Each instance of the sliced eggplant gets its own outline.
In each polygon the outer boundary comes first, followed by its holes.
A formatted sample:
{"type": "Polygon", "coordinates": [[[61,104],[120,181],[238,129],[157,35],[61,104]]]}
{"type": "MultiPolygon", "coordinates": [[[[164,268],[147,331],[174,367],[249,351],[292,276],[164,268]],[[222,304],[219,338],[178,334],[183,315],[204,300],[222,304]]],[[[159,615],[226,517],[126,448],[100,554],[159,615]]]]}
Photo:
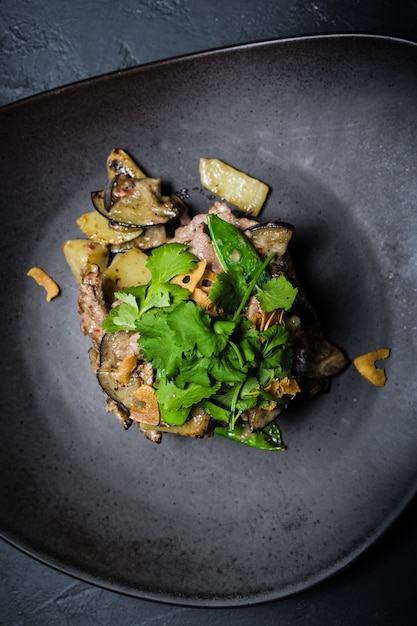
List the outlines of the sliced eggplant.
{"type": "Polygon", "coordinates": [[[267,410],[263,408],[259,407],[254,408],[250,409],[246,412],[248,418],[248,422],[250,427],[253,432],[261,430],[266,426],[276,419],[276,418],[283,410],[285,406],[278,403],[275,408],[271,410],[267,410]]]}
{"type": "Polygon", "coordinates": [[[137,237],[143,232],[143,228],[135,228],[131,227],[127,228],[120,227],[116,228],[112,227],[111,222],[97,211],[93,210],[82,215],[76,220],[77,225],[80,229],[90,240],[106,245],[122,245],[127,243],[137,237]]]}
{"type": "Polygon", "coordinates": [[[117,369],[120,364],[125,358],[131,354],[137,354],[138,352],[137,340],[138,334],[132,331],[121,331],[113,333],[107,333],[103,338],[100,345],[99,360],[99,367],[107,369],[117,369]]]}
{"type": "Polygon", "coordinates": [[[118,148],[114,148],[107,159],[107,171],[109,180],[113,179],[115,175],[124,174],[137,179],[146,177],[146,175],[130,155],[125,150],[118,148]]]}
{"type": "Polygon", "coordinates": [[[129,417],[129,413],[120,405],[119,405],[114,401],[106,394],[106,411],[113,414],[119,422],[124,428],[126,431],[133,424],[133,420],[129,417]]]}
{"type": "Polygon", "coordinates": [[[280,262],[286,251],[293,234],[294,228],[292,225],[282,222],[269,222],[249,229],[246,233],[250,238],[253,244],[260,253],[262,257],[266,257],[273,253],[276,255],[274,262],[280,262]]]}
{"type": "Polygon", "coordinates": [[[143,227],[166,223],[179,216],[179,209],[169,197],[161,196],[161,180],[153,178],[129,179],[120,175],[116,177],[117,181],[112,184],[111,201],[104,190],[93,192],[91,196],[94,207],[101,214],[113,223],[127,227],[143,227]]]}
{"type": "Polygon", "coordinates": [[[143,250],[149,250],[160,246],[166,243],[167,238],[166,228],[164,224],[147,227],[142,230],[141,234],[128,241],[123,243],[111,244],[109,249],[113,253],[118,253],[125,252],[133,248],[137,248],[143,250]]]}
{"type": "Polygon", "coordinates": [[[124,414],[129,415],[131,406],[143,407],[145,405],[138,400],[131,394],[141,386],[142,382],[136,371],[133,371],[129,378],[128,382],[122,383],[118,378],[118,367],[125,357],[133,353],[137,352],[136,333],[128,331],[120,331],[118,332],[105,334],[100,344],[99,361],[99,366],[96,373],[98,381],[106,395],[109,398],[121,409],[124,414]]]}
{"type": "MultiPolygon", "coordinates": [[[[292,333],[293,337],[292,347],[293,351],[293,369],[304,395],[311,397],[321,392],[326,392],[329,388],[331,378],[343,370],[349,364],[349,359],[339,348],[328,341],[323,332],[316,310],[306,295],[300,283],[289,252],[286,252],[284,259],[287,277],[298,290],[297,297],[291,311],[291,318],[298,320],[295,329],[292,333]]],[[[291,331],[291,324],[286,325],[291,331]]]]}
{"type": "Polygon", "coordinates": [[[143,408],[145,405],[136,400],[132,394],[141,386],[140,378],[132,376],[128,384],[121,384],[117,379],[115,370],[106,370],[100,368],[97,372],[97,379],[104,392],[119,406],[123,408],[129,415],[130,411],[130,407],[133,405],[139,408],[143,408]]]}

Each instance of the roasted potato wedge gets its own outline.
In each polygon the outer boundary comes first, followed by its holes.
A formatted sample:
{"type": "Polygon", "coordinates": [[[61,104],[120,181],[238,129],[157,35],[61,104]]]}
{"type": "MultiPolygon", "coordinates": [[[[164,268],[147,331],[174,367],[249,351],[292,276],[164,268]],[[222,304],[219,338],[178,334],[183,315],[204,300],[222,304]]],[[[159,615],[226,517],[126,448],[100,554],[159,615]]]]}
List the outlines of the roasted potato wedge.
{"type": "Polygon", "coordinates": [[[151,276],[150,271],[145,267],[148,257],[144,252],[137,248],[133,248],[125,252],[116,254],[110,264],[104,272],[104,276],[111,281],[116,291],[120,290],[133,286],[146,284],[150,280],[151,276]]]}
{"type": "Polygon", "coordinates": [[[102,272],[107,268],[109,257],[109,252],[106,246],[96,242],[86,239],[75,239],[66,241],[63,246],[63,252],[67,262],[75,278],[77,283],[81,282],[82,275],[89,271],[92,265],[97,265],[102,272]]]}
{"type": "Polygon", "coordinates": [[[217,159],[211,159],[201,158],[199,162],[199,168],[200,178],[202,185],[213,193],[223,198],[234,205],[239,209],[249,215],[254,216],[258,215],[265,201],[269,188],[266,184],[244,173],[217,159]]]}

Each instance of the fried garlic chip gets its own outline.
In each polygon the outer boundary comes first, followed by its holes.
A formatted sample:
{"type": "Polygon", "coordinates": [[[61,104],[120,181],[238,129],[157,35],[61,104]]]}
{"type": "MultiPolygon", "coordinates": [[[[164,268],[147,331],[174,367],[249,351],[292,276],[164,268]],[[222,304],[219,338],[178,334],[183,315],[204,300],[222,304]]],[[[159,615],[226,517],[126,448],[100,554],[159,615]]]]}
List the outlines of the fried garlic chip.
{"type": "Polygon", "coordinates": [[[145,421],[147,424],[158,425],[160,421],[160,415],[159,408],[155,393],[155,389],[151,386],[146,384],[141,386],[132,393],[140,402],[144,403],[144,407],[130,406],[130,417],[137,422],[141,422],[145,421]]]}
{"type": "Polygon", "coordinates": [[[376,366],[376,362],[382,360],[387,359],[390,355],[390,348],[382,348],[356,357],[353,362],[358,372],[366,379],[374,385],[378,387],[384,387],[387,379],[385,369],[376,366]]]}
{"type": "Polygon", "coordinates": [[[171,284],[176,284],[186,289],[191,293],[195,290],[197,286],[203,278],[206,268],[206,261],[200,261],[197,265],[195,269],[191,272],[187,274],[178,275],[171,279],[171,284]]]}
{"type": "Polygon", "coordinates": [[[115,375],[116,380],[122,384],[128,384],[130,378],[133,371],[137,365],[137,358],[135,354],[130,354],[122,360],[117,369],[115,375]]]}
{"type": "Polygon", "coordinates": [[[54,298],[59,295],[60,289],[56,282],[48,275],[45,271],[38,267],[32,267],[26,274],[31,277],[36,281],[38,285],[42,286],[47,290],[46,299],[48,303],[54,298]]]}

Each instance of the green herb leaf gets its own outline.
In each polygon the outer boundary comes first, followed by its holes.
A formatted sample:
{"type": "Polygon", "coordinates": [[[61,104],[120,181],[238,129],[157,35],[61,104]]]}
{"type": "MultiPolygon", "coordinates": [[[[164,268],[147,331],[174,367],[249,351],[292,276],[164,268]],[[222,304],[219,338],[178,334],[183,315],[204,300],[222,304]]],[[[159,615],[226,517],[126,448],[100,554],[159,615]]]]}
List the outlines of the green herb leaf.
{"type": "Polygon", "coordinates": [[[197,348],[201,355],[207,357],[216,356],[226,345],[228,337],[224,334],[214,333],[212,327],[212,318],[208,315],[198,306],[192,300],[179,305],[171,312],[168,322],[176,342],[185,347],[187,351],[197,348]]]}
{"type": "MultiPolygon", "coordinates": [[[[121,304],[110,310],[102,325],[104,332],[117,332],[121,330],[136,330],[135,324],[139,311],[137,299],[132,293],[126,292],[116,292],[114,296],[121,301],[121,304]]],[[[142,286],[137,293],[139,298],[144,297],[146,290],[146,286],[142,286]]]]}
{"type": "Polygon", "coordinates": [[[245,366],[241,366],[238,360],[235,352],[231,346],[228,346],[216,359],[212,359],[210,365],[210,374],[213,379],[228,384],[240,383],[244,381],[251,364],[246,363],[245,366]]]}
{"type": "Polygon", "coordinates": [[[216,280],[212,285],[209,291],[209,297],[219,308],[223,309],[226,313],[230,313],[236,310],[240,304],[246,293],[247,285],[245,278],[239,267],[232,267],[226,272],[222,272],[218,275],[216,280]]]}
{"type": "Polygon", "coordinates": [[[147,360],[152,363],[155,369],[165,372],[167,376],[173,376],[180,370],[183,360],[183,346],[178,344],[175,340],[172,330],[168,324],[169,316],[161,311],[149,311],[144,314],[140,320],[137,320],[135,328],[139,331],[140,335],[138,342],[141,355],[147,360]]]}
{"type": "Polygon", "coordinates": [[[262,287],[256,286],[256,296],[263,311],[266,312],[271,312],[278,309],[283,309],[287,311],[291,308],[297,295],[298,291],[285,276],[282,275],[274,277],[262,285],[262,287]]]}
{"type": "Polygon", "coordinates": [[[156,283],[160,284],[169,282],[174,277],[180,274],[185,274],[192,271],[198,263],[198,259],[192,253],[188,252],[185,244],[175,243],[169,243],[154,249],[149,258],[146,265],[152,275],[152,284],[156,283]]]}
{"type": "Polygon", "coordinates": [[[146,297],[140,309],[139,316],[143,315],[147,311],[151,310],[153,308],[174,308],[180,303],[189,299],[190,294],[189,291],[178,285],[168,283],[160,284],[151,284],[148,290],[146,297]]]}
{"type": "Polygon", "coordinates": [[[178,419],[185,417],[182,423],[184,423],[192,406],[199,403],[205,398],[210,397],[215,390],[219,388],[219,383],[211,387],[207,387],[194,383],[190,383],[183,389],[179,388],[175,383],[171,381],[162,380],[157,383],[156,395],[163,419],[168,423],[178,423],[178,419]]]}
{"type": "Polygon", "coordinates": [[[188,383],[194,383],[206,387],[211,387],[212,381],[208,374],[211,359],[202,357],[196,354],[189,358],[184,360],[178,373],[174,379],[176,385],[181,388],[184,389],[188,383]]]}
{"type": "Polygon", "coordinates": [[[288,374],[291,366],[291,350],[287,345],[289,336],[289,332],[284,324],[276,324],[259,334],[263,342],[262,347],[262,367],[273,369],[276,377],[281,378],[288,374]]]}

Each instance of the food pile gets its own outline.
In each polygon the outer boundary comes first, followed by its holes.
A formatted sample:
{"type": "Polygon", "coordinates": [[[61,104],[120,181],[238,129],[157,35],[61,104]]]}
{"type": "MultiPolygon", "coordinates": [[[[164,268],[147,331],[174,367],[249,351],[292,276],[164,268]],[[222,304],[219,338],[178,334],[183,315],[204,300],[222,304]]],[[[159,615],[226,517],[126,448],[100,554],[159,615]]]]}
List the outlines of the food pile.
{"type": "Polygon", "coordinates": [[[304,396],[310,398],[329,388],[330,379],[348,364],[345,355],[325,338],[315,311],[301,289],[288,248],[293,232],[293,226],[280,222],[261,223],[254,218],[259,212],[268,192],[267,185],[217,160],[200,159],[201,184],[220,196],[206,214],[190,216],[183,200],[178,195],[162,196],[160,179],[149,178],[123,149],[115,149],[109,156],[107,162],[108,181],[104,189],[91,193],[94,210],[79,217],[77,223],[85,238],[67,241],[62,249],[81,290],[78,302],[82,332],[91,338],[90,361],[106,399],[106,408],[127,428],[134,423],[149,440],[160,442],[164,432],[196,437],[218,435],[262,449],[283,450],[284,446],[276,419],[294,398],[304,396]]]}

